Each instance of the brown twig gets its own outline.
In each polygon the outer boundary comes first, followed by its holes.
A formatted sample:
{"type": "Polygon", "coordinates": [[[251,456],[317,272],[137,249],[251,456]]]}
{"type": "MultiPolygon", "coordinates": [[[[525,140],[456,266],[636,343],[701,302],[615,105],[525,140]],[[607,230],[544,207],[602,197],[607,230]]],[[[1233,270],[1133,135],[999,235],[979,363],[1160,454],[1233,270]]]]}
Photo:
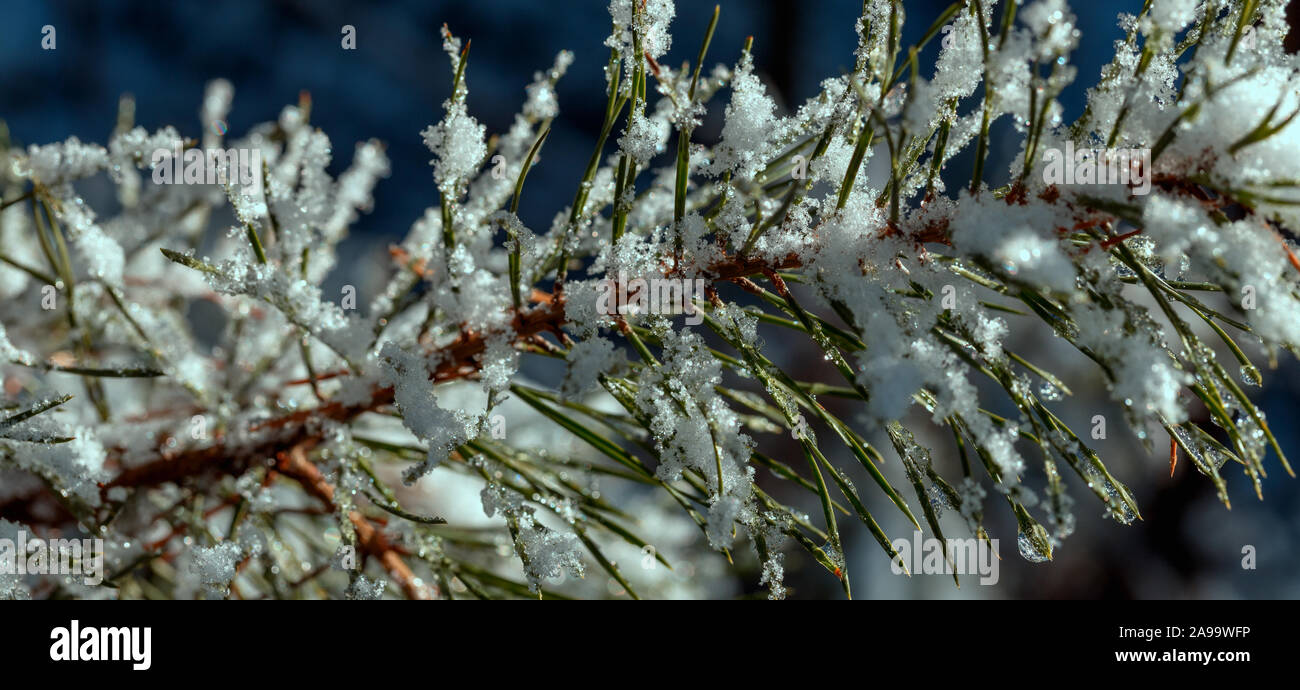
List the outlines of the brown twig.
{"type": "MultiPolygon", "coordinates": [[[[397,550],[371,521],[355,509],[348,516],[356,531],[358,545],[361,551],[378,559],[409,599],[429,600],[433,598],[430,588],[419,579],[405,562],[397,550]]],[[[334,487],[324,476],[316,466],[307,459],[307,452],[317,441],[313,439],[293,445],[289,450],[277,454],[278,463],[277,468],[282,475],[295,479],[311,494],[330,507],[334,507],[334,487]]]]}

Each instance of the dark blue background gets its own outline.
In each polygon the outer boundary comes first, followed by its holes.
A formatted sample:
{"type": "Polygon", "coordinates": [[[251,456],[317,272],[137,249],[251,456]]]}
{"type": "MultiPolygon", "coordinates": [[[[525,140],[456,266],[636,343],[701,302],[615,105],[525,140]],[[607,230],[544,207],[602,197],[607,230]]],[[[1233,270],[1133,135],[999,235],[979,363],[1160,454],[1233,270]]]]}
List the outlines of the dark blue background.
{"type": "MultiPolygon", "coordinates": [[[[209,1],[205,2],[138,2],[115,0],[87,3],[6,0],[0,30],[0,113],[18,144],[46,143],[75,135],[83,140],[103,142],[111,131],[120,94],[135,96],[137,123],[151,130],[170,123],[190,137],[199,134],[198,109],[206,81],[222,76],[235,84],[235,102],[228,121],[233,135],[274,117],[304,89],[313,97],[312,121],[332,138],[336,171],[347,165],[355,142],[374,137],[387,143],[394,175],[378,187],[375,213],[361,219],[353,232],[400,236],[436,197],[419,131],[440,119],[451,76],[437,33],[444,21],[458,37],[474,41],[467,69],[470,111],[494,133],[508,129],[535,71],[548,68],[559,49],[573,50],[576,60],[559,87],[561,110],[546,150],[546,164],[531,175],[521,214],[530,226],[548,227],[552,215],[570,200],[604,110],[602,70],[609,52],[601,43],[610,31],[607,3],[597,0],[498,0],[470,2],[399,1],[386,3],[209,1]],[[57,29],[57,50],[40,50],[41,27],[48,24],[57,29]],[[357,28],[357,50],[341,49],[341,26],[357,28]]],[[[856,36],[853,26],[862,5],[855,0],[792,2],[726,0],[707,63],[735,63],[747,34],[755,36],[756,63],[785,101],[796,105],[817,92],[819,82],[851,65],[856,36]]],[[[1075,56],[1084,83],[1090,83],[1109,54],[1111,37],[1118,35],[1112,4],[1091,3],[1076,9],[1087,36],[1111,36],[1083,42],[1075,56]]],[[[679,2],[670,61],[694,60],[714,3],[679,2]]],[[[907,2],[904,43],[916,41],[947,2],[907,2]]],[[[720,125],[720,105],[698,135],[705,138],[720,125]]],[[[1082,88],[1068,94],[1067,107],[1076,114],[1082,107],[1082,88]]]]}

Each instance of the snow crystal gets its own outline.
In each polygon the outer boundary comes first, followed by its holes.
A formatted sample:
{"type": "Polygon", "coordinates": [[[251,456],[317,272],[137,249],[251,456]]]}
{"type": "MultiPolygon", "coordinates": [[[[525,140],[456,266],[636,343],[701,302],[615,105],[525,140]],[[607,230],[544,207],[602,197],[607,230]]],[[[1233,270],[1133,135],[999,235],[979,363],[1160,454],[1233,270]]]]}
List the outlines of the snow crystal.
{"type": "Polygon", "coordinates": [[[626,361],[624,356],[615,347],[613,341],[597,336],[593,336],[574,344],[566,358],[568,365],[566,375],[561,385],[561,395],[570,400],[577,400],[585,393],[599,386],[599,376],[612,372],[626,361]]]}
{"type": "Polygon", "coordinates": [[[424,462],[408,470],[404,475],[404,482],[410,484],[442,463],[454,449],[475,436],[473,421],[462,411],[449,411],[439,406],[425,357],[405,351],[391,342],[386,342],[379,353],[385,364],[382,380],[395,388],[394,398],[406,428],[428,444],[427,458],[424,462]]]}
{"type": "Polygon", "coordinates": [[[733,495],[725,495],[715,500],[710,507],[708,515],[707,534],[710,545],[719,550],[731,548],[734,538],[733,530],[735,522],[741,516],[743,505],[740,499],[733,495]]]}
{"type": "Polygon", "coordinates": [[[192,559],[189,569],[196,575],[203,586],[205,595],[209,598],[224,598],[227,594],[230,583],[235,578],[237,565],[242,555],[242,550],[237,542],[225,541],[209,547],[196,547],[191,550],[192,559]]]}
{"type": "Polygon", "coordinates": [[[554,530],[532,522],[530,516],[524,515],[520,519],[520,546],[527,557],[527,573],[534,589],[541,580],[557,577],[567,571],[576,577],[581,577],[585,570],[582,558],[582,545],[575,535],[554,530]]]}
{"type": "Polygon", "coordinates": [[[372,192],[378,180],[388,176],[390,170],[389,163],[382,144],[375,139],[356,145],[352,166],[339,177],[334,198],[334,211],[332,217],[322,226],[322,234],[328,238],[338,237],[346,227],[352,224],[357,218],[357,211],[368,211],[373,203],[372,192]]]}
{"type": "Polygon", "coordinates": [[[984,257],[993,269],[998,270],[1010,277],[1064,292],[1074,290],[1075,270],[1055,229],[1060,223],[1055,209],[1037,205],[1026,206],[1010,205],[986,196],[976,200],[963,196],[965,212],[954,218],[951,226],[953,246],[964,252],[984,257]]]}
{"type": "Polygon", "coordinates": [[[456,184],[466,179],[476,171],[486,156],[485,127],[467,113],[465,105],[461,102],[450,105],[444,119],[436,125],[429,126],[421,133],[426,145],[435,157],[430,163],[435,169],[434,176],[440,190],[447,194],[452,194],[456,184]]]}
{"type": "Polygon", "coordinates": [[[90,506],[99,506],[99,483],[107,480],[108,474],[104,466],[105,450],[92,429],[84,427],[74,427],[53,421],[46,415],[40,415],[5,429],[5,438],[0,438],[0,449],[6,450],[17,467],[50,479],[59,491],[73,495],[90,506]],[[50,438],[72,438],[69,442],[57,443],[41,442],[50,438]]]}
{"type": "Polygon", "coordinates": [[[505,332],[495,332],[488,336],[485,350],[480,357],[480,372],[485,389],[498,392],[504,391],[509,387],[511,380],[518,368],[519,352],[514,348],[512,335],[505,332]]]}
{"type": "Polygon", "coordinates": [[[387,587],[387,582],[382,579],[371,579],[359,574],[350,584],[346,592],[346,598],[350,600],[377,600],[381,599],[387,587]]]}
{"type": "Polygon", "coordinates": [[[715,175],[729,170],[742,180],[749,180],[772,158],[772,142],[778,120],[775,115],[775,104],[766,93],[765,86],[753,72],[754,68],[752,54],[747,51],[742,57],[733,77],[731,101],[725,110],[721,141],[714,151],[714,160],[708,172],[715,175]]]}
{"type": "Polygon", "coordinates": [[[668,27],[675,15],[674,0],[644,0],[635,14],[635,26],[633,3],[626,0],[610,0],[609,10],[614,26],[614,32],[605,43],[608,47],[618,50],[624,58],[626,84],[631,82],[632,70],[636,59],[633,32],[639,34],[641,51],[655,61],[666,54],[671,46],[673,40],[668,27]]]}
{"type": "Polygon", "coordinates": [[[1042,0],[1025,7],[1019,11],[1018,18],[1026,24],[1038,39],[1034,52],[1035,58],[1046,61],[1057,55],[1065,55],[1072,51],[1078,43],[1080,33],[1075,24],[1075,17],[1069,10],[1065,0],[1042,0]]]}
{"type": "Polygon", "coordinates": [[[638,166],[645,167],[651,159],[665,150],[667,140],[670,132],[669,123],[665,120],[647,117],[643,111],[639,110],[631,113],[625,135],[618,140],[621,150],[634,160],[638,166]]]}
{"type": "Polygon", "coordinates": [[[66,228],[79,256],[87,267],[91,275],[112,286],[121,286],[125,260],[124,251],[119,243],[105,233],[102,227],[95,222],[95,214],[80,196],[72,196],[56,206],[56,217],[66,228]]]}
{"type": "Polygon", "coordinates": [[[1072,308],[1072,315],[1079,327],[1078,340],[1079,344],[1090,349],[1110,365],[1115,375],[1112,384],[1112,398],[1143,414],[1156,414],[1171,423],[1178,423],[1186,419],[1186,412],[1179,399],[1179,390],[1192,380],[1164,350],[1152,343],[1160,340],[1159,333],[1143,334],[1130,334],[1125,313],[1118,309],[1109,310],[1093,305],[1079,305],[1072,308]]]}
{"type": "Polygon", "coordinates": [[[9,339],[3,324],[0,324],[0,359],[9,362],[21,364],[30,366],[35,363],[35,358],[28,352],[13,345],[9,339]]]}
{"type": "Polygon", "coordinates": [[[1151,24],[1172,35],[1180,31],[1195,18],[1199,3],[1198,0],[1153,0],[1147,13],[1147,19],[1151,24]]]}
{"type": "Polygon", "coordinates": [[[29,176],[48,186],[61,184],[93,175],[109,165],[108,151],[98,145],[84,144],[75,136],[63,141],[42,146],[30,145],[27,151],[27,163],[29,176]]]}
{"type": "Polygon", "coordinates": [[[556,117],[559,111],[559,106],[555,89],[554,83],[566,73],[574,58],[573,53],[566,50],[559,53],[555,59],[554,65],[548,73],[536,72],[533,83],[526,87],[527,99],[524,105],[522,113],[524,117],[535,121],[546,120],[556,117]]]}
{"type": "Polygon", "coordinates": [[[570,281],[565,284],[565,298],[564,307],[566,320],[578,333],[589,336],[597,332],[599,328],[611,326],[613,321],[610,315],[602,314],[598,308],[598,291],[599,281],[594,280],[586,281],[570,281]]]}

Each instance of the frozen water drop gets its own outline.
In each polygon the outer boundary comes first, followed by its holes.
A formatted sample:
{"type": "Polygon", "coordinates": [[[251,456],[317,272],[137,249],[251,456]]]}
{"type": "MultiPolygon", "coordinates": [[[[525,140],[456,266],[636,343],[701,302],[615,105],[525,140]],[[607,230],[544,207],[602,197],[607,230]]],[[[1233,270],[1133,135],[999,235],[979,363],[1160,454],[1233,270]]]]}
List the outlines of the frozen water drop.
{"type": "Polygon", "coordinates": [[[1253,386],[1261,386],[1261,377],[1259,369],[1253,365],[1243,364],[1240,368],[1240,375],[1241,379],[1245,384],[1253,386]]]}
{"type": "Polygon", "coordinates": [[[1019,551],[1022,557],[1031,562],[1038,563],[1050,560],[1052,556],[1045,529],[1038,525],[1034,525],[1033,531],[1036,535],[1032,537],[1023,531],[1019,532],[1017,540],[1019,551]]]}

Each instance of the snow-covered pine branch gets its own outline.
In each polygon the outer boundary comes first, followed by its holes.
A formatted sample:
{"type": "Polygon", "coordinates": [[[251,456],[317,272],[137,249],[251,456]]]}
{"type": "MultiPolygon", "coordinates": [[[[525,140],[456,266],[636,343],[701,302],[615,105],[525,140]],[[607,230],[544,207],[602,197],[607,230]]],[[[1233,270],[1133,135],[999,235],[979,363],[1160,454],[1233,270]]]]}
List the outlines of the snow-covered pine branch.
{"type": "Polygon", "coordinates": [[[1013,349],[1012,334],[1058,337],[1086,358],[1149,450],[1204,473],[1226,504],[1234,468],[1258,489],[1271,461],[1291,471],[1266,419],[1247,394],[1264,376],[1246,348],[1272,363],[1299,345],[1300,61],[1283,51],[1284,1],[1152,0],[1140,16],[1122,15],[1114,59],[1088,88],[1087,111],[1066,123],[1058,96],[1080,76],[1069,60],[1082,37],[1064,0],[958,2],[940,18],[919,18],[938,61],[926,66],[902,43],[903,3],[867,0],[850,72],[823,80],[819,94],[787,113],[778,108],[749,49],[671,33],[672,0],[612,0],[603,125],[572,201],[545,227],[529,228],[516,212],[553,120],[564,116],[554,88],[574,60],[566,51],[534,78],[510,130],[492,139],[467,106],[469,44],[443,29],[452,94],[423,133],[439,203],[413,222],[373,296],[323,292],[342,241],[390,170],[381,142],[361,142],[337,179],[325,171],[336,152],[303,101],[237,137],[220,128],[235,94],[227,81],[212,81],[202,104],[202,141],[122,121],[106,146],[69,140],[0,151],[0,357],[6,389],[0,421],[0,504],[5,532],[79,529],[104,541],[111,588],[60,578],[0,576],[0,597],[306,596],[446,598],[532,596],[704,596],[729,594],[733,567],[782,598],[785,554],[802,550],[852,593],[843,529],[859,520],[890,560],[898,551],[873,514],[897,511],[908,524],[938,535],[941,511],[951,509],[975,538],[991,539],[984,516],[1007,510],[1025,559],[1047,561],[1075,528],[1074,503],[1091,500],[1124,525],[1141,513],[1121,476],[1160,468],[1106,465],[1087,430],[1067,426],[1069,382],[1013,349]],[[101,174],[113,181],[121,211],[105,218],[82,197],[80,182],[101,174]],[[203,343],[186,312],[201,301],[220,310],[222,335],[203,343]],[[692,138],[709,108],[724,113],[719,142],[692,138]],[[823,355],[819,370],[788,361],[791,343],[823,355]],[[541,386],[524,365],[563,369],[560,386],[541,386]],[[1018,151],[1007,171],[988,169],[992,149],[1018,151]],[[991,141],[991,124],[1012,121],[1015,141],[991,141]],[[974,170],[956,170],[948,161],[973,150],[974,170]],[[738,55],[732,64],[705,65],[715,54],[738,55]]]}

